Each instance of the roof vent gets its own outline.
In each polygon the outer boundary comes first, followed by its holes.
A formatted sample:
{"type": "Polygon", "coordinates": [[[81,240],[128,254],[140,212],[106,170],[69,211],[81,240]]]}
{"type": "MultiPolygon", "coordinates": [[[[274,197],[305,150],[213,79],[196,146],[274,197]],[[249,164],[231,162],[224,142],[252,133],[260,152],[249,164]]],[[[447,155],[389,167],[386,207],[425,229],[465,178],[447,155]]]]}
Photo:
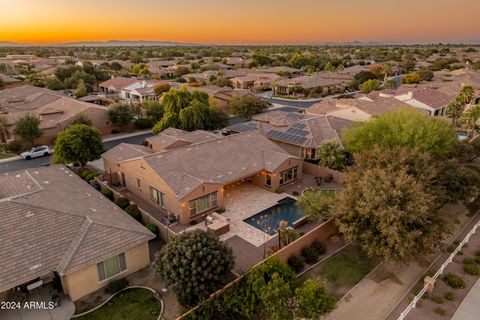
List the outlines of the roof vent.
{"type": "Polygon", "coordinates": [[[31,211],[27,211],[27,212],[25,216],[26,217],[30,217],[34,215],[31,211]]]}
{"type": "Polygon", "coordinates": [[[19,178],[22,176],[18,174],[14,177],[19,178]]]}
{"type": "Polygon", "coordinates": [[[44,184],[49,184],[49,181],[44,181],[44,184]]]}
{"type": "Polygon", "coordinates": [[[30,271],[32,271],[41,267],[43,265],[41,264],[37,264],[35,265],[34,265],[30,267],[29,266],[30,271]]]}

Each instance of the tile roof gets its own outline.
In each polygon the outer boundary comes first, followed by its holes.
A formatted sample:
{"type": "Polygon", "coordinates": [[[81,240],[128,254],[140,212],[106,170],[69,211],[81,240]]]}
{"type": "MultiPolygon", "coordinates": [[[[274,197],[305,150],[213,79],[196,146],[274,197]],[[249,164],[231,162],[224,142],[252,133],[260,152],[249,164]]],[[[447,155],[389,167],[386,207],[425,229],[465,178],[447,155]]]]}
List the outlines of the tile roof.
{"type": "Polygon", "coordinates": [[[61,164],[0,175],[0,204],[2,208],[0,215],[2,222],[0,226],[0,246],[2,250],[2,257],[0,261],[0,291],[6,290],[53,271],[63,274],[67,274],[98,262],[154,238],[153,234],[61,164]]]}
{"type": "Polygon", "coordinates": [[[115,77],[98,84],[99,87],[109,88],[112,87],[116,90],[115,91],[119,92],[124,88],[130,85],[139,81],[138,79],[133,78],[119,77],[115,77]]]}
{"type": "Polygon", "coordinates": [[[180,198],[187,194],[197,187],[204,183],[221,184],[227,184],[253,175],[264,170],[272,171],[281,163],[289,159],[299,159],[290,155],[258,132],[237,134],[166,151],[144,157],[144,160],[174,192],[180,198]]]}
{"type": "Polygon", "coordinates": [[[222,137],[207,131],[201,130],[196,130],[191,132],[187,132],[179,129],[172,128],[168,128],[159,134],[155,136],[146,138],[146,141],[152,145],[158,147],[162,149],[167,149],[175,143],[180,141],[186,144],[191,144],[218,139],[222,137]]]}
{"type": "Polygon", "coordinates": [[[154,152],[149,148],[141,145],[122,143],[110,149],[103,154],[102,157],[114,163],[129,160],[135,158],[141,157],[150,154],[154,152]]]}

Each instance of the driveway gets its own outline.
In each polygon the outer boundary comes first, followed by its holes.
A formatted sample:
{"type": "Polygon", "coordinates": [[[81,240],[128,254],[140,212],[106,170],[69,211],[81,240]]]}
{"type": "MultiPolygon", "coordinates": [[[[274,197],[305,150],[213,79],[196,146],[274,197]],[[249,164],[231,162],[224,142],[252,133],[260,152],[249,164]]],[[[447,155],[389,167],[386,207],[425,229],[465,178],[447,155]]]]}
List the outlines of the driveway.
{"type": "MultiPolygon", "coordinates": [[[[75,307],[73,302],[67,297],[62,297],[60,306],[51,310],[34,308],[30,309],[22,308],[18,310],[0,311],[0,319],[5,320],[67,320],[71,318],[75,311],[75,307]]],[[[34,297],[27,302],[31,302],[35,301],[39,302],[44,301],[48,301],[48,299],[41,295],[34,297]]]]}

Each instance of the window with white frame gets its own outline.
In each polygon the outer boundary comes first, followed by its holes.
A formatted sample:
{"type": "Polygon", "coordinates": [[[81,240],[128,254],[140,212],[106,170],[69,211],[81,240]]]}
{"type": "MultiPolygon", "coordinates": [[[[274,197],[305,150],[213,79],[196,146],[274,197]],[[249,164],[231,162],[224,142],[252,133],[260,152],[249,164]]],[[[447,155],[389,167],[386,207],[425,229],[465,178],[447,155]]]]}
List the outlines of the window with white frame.
{"type": "Polygon", "coordinates": [[[209,210],[218,206],[217,196],[217,192],[214,192],[196,199],[189,201],[190,215],[193,216],[209,210]]]}
{"type": "Polygon", "coordinates": [[[280,177],[279,184],[282,185],[290,182],[296,179],[297,179],[298,174],[298,170],[297,167],[295,167],[288,170],[284,171],[280,173],[280,177]]]}
{"type": "Polygon", "coordinates": [[[99,263],[97,263],[97,269],[100,281],[110,278],[126,270],[125,254],[121,252],[121,254],[114,256],[99,263]]]}

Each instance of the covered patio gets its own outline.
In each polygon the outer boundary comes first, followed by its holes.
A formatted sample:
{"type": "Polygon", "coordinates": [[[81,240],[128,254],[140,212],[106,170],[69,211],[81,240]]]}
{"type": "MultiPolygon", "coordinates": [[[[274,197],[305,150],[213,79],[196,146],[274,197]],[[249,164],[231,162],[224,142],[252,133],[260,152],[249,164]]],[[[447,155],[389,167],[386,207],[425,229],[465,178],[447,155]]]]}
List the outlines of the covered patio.
{"type": "Polygon", "coordinates": [[[74,303],[66,296],[62,293],[59,294],[59,305],[53,308],[49,305],[53,289],[53,284],[48,284],[26,294],[20,294],[13,289],[11,297],[19,300],[12,300],[20,302],[20,308],[13,310],[0,310],[0,319],[5,320],[67,320],[71,318],[75,311],[74,303]]]}

